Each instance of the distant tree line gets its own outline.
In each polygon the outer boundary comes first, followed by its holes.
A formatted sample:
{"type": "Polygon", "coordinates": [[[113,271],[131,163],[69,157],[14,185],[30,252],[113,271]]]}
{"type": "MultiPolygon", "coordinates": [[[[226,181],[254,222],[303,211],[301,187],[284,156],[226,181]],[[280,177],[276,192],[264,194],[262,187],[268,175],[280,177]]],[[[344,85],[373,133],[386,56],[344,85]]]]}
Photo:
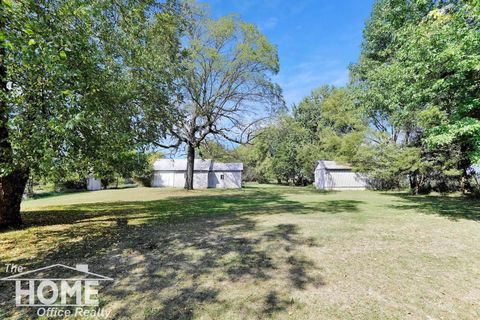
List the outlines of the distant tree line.
{"type": "Polygon", "coordinates": [[[366,138],[368,142],[352,160],[359,170],[369,172],[390,187],[397,187],[403,177],[407,175],[412,193],[426,192],[433,188],[439,191],[457,190],[472,191],[475,182],[469,168],[480,160],[480,7],[478,1],[383,1],[374,4],[372,15],[365,28],[361,55],[358,63],[352,66],[352,86],[368,123],[366,138]]]}
{"type": "Polygon", "coordinates": [[[375,187],[383,189],[408,188],[415,194],[434,190],[442,192],[460,190],[464,192],[478,191],[478,182],[470,167],[480,161],[480,6],[478,1],[423,1],[377,0],[365,27],[360,60],[351,66],[350,84],[345,88],[323,86],[315,90],[288,113],[281,114],[267,127],[262,129],[252,146],[243,146],[234,152],[242,154],[248,170],[247,178],[259,181],[272,181],[300,185],[312,182],[315,160],[330,159],[352,164],[355,169],[375,179],[375,187]]]}
{"type": "MultiPolygon", "coordinates": [[[[367,125],[359,108],[353,101],[352,91],[348,88],[341,88],[325,85],[313,91],[310,96],[304,98],[298,105],[294,106],[291,114],[285,111],[280,113],[269,125],[259,130],[253,143],[228,150],[224,149],[222,159],[242,161],[245,166],[244,179],[261,182],[273,182],[298,185],[307,185],[313,181],[314,168],[317,160],[322,159],[335,159],[348,162],[356,155],[362,143],[367,125]]],[[[210,142],[202,148],[208,150],[218,150],[214,153],[202,152],[208,157],[221,153],[221,147],[218,143],[210,142]]]]}

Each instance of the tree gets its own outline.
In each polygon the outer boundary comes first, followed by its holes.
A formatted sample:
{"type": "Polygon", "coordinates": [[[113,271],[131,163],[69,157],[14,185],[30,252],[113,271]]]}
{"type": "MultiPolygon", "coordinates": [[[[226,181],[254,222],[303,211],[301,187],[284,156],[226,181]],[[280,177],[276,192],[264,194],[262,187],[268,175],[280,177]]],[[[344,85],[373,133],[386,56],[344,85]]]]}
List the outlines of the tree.
{"type": "Polygon", "coordinates": [[[198,153],[202,159],[215,159],[215,161],[226,162],[234,162],[239,161],[239,156],[236,151],[238,149],[229,149],[223,144],[219,141],[213,140],[204,140],[200,145],[198,149],[198,153]]]}
{"type": "MultiPolygon", "coordinates": [[[[62,170],[70,170],[87,174],[90,169],[95,170],[95,161],[135,150],[138,142],[135,135],[137,129],[135,120],[141,107],[132,99],[129,75],[132,69],[127,67],[119,52],[111,50],[113,43],[123,40],[124,11],[129,13],[131,27],[134,20],[146,26],[147,21],[158,21],[149,17],[152,1],[130,1],[126,7],[106,1],[91,3],[74,0],[42,1],[10,1],[2,0],[0,11],[0,60],[0,227],[12,226],[21,224],[20,205],[26,182],[31,172],[39,176],[62,170]]],[[[177,54],[176,47],[165,40],[165,48],[173,57],[177,54]]],[[[170,30],[170,25],[166,24],[165,30],[170,30]]],[[[166,16],[172,15],[165,11],[166,16]]]]}
{"type": "Polygon", "coordinates": [[[418,107],[419,124],[425,129],[425,143],[431,151],[446,146],[456,146],[461,153],[457,167],[462,173],[462,184],[465,190],[469,189],[468,182],[470,164],[480,161],[480,19],[473,7],[462,1],[430,11],[418,26],[406,28],[405,44],[400,48],[397,54],[402,66],[410,71],[405,81],[411,84],[412,89],[415,93],[411,99],[418,107]]]}
{"type": "Polygon", "coordinates": [[[385,166],[398,167],[395,158],[406,152],[410,161],[410,169],[401,170],[409,176],[413,193],[420,189],[425,177],[438,176],[437,170],[450,172],[450,161],[433,166],[423,164],[431,162],[433,154],[439,159],[457,159],[457,169],[463,172],[463,181],[467,180],[468,168],[478,152],[479,123],[478,118],[478,72],[479,50],[478,15],[469,1],[410,1],[380,0],[375,3],[371,18],[366,25],[361,55],[358,63],[352,67],[352,82],[356,90],[357,98],[364,109],[371,130],[364,145],[366,149],[358,154],[357,161],[362,162],[361,156],[376,148],[377,162],[372,162],[367,172],[375,172],[378,163],[385,166]]]}
{"type": "Polygon", "coordinates": [[[249,150],[249,157],[245,158],[250,167],[255,169],[250,171],[257,181],[266,182],[274,180],[278,182],[291,183],[295,185],[305,185],[313,181],[316,162],[320,159],[333,159],[348,162],[352,161],[364,137],[365,125],[362,114],[362,109],[355,104],[350,88],[336,88],[332,86],[322,86],[317,89],[313,90],[310,96],[306,97],[297,105],[293,109],[293,117],[285,112],[280,114],[265,128],[259,131],[253,145],[249,150]]]}
{"type": "Polygon", "coordinates": [[[254,168],[254,175],[257,181],[262,182],[270,182],[275,180],[279,183],[290,183],[296,185],[300,185],[305,184],[313,179],[313,169],[316,161],[319,147],[308,140],[309,135],[309,131],[288,114],[283,114],[276,119],[267,127],[260,130],[249,151],[251,156],[247,158],[249,165],[254,168]]]}
{"type": "Polygon", "coordinates": [[[272,172],[278,181],[290,182],[296,185],[303,184],[306,179],[311,176],[312,169],[304,172],[303,168],[304,161],[308,160],[300,157],[300,151],[306,144],[305,138],[308,134],[308,131],[296,122],[291,117],[285,116],[278,120],[270,129],[270,134],[262,138],[270,140],[271,164],[271,168],[272,172]]]}
{"type": "Polygon", "coordinates": [[[333,93],[334,87],[329,85],[323,85],[316,89],[311,92],[309,96],[303,98],[298,105],[293,106],[293,116],[297,122],[299,122],[302,126],[308,130],[309,134],[308,138],[311,141],[316,141],[318,138],[318,134],[321,129],[321,125],[322,115],[321,106],[324,101],[333,93]]]}
{"type": "Polygon", "coordinates": [[[381,182],[379,186],[383,188],[399,187],[402,175],[406,175],[412,169],[422,161],[420,147],[423,131],[417,124],[418,118],[412,110],[418,110],[411,98],[413,93],[405,82],[407,70],[400,65],[396,59],[396,53],[399,47],[403,44],[404,40],[399,31],[409,25],[416,25],[435,6],[429,2],[413,1],[409,2],[392,0],[379,0],[374,4],[370,20],[366,23],[360,58],[358,63],[352,66],[352,81],[356,96],[362,106],[364,113],[369,125],[365,141],[360,147],[354,158],[355,168],[381,182]],[[399,157],[406,157],[409,161],[397,161],[399,157]]]}
{"type": "Polygon", "coordinates": [[[135,168],[131,177],[136,181],[146,187],[151,187],[152,180],[153,178],[153,174],[152,167],[156,160],[164,158],[164,153],[158,152],[144,152],[138,154],[138,160],[135,168]]]}
{"type": "MultiPolygon", "coordinates": [[[[332,159],[349,162],[351,161],[362,141],[365,133],[365,123],[362,109],[355,103],[353,94],[351,88],[337,88],[333,86],[323,86],[311,92],[310,96],[303,99],[297,107],[296,105],[293,111],[295,120],[303,127],[308,129],[307,135],[309,144],[317,146],[316,158],[332,159]]],[[[308,147],[309,150],[313,148],[308,147]]]]}
{"type": "Polygon", "coordinates": [[[187,171],[185,189],[193,189],[193,180],[194,162],[196,150],[207,137],[223,139],[236,143],[244,143],[250,141],[256,125],[268,115],[269,110],[282,104],[280,88],[271,81],[268,75],[277,73],[279,69],[277,50],[254,25],[243,22],[236,16],[223,17],[217,20],[207,17],[205,12],[194,7],[191,19],[192,23],[186,30],[186,49],[188,54],[185,65],[185,70],[178,83],[182,90],[183,100],[179,107],[180,115],[173,118],[167,127],[170,143],[163,141],[153,141],[156,146],[164,148],[178,148],[183,144],[187,151],[187,171]]]}

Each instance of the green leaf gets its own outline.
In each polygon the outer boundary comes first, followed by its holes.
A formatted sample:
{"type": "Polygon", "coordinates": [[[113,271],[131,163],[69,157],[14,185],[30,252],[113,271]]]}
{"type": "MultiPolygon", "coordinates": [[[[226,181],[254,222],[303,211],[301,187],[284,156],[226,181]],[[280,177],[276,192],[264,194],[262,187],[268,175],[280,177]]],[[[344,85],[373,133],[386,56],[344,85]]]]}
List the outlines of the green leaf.
{"type": "Polygon", "coordinates": [[[31,46],[37,43],[35,41],[34,39],[30,39],[28,42],[28,45],[31,46]]]}
{"type": "Polygon", "coordinates": [[[62,59],[66,59],[67,58],[67,54],[66,53],[64,50],[61,50],[59,54],[59,55],[62,59]]]}

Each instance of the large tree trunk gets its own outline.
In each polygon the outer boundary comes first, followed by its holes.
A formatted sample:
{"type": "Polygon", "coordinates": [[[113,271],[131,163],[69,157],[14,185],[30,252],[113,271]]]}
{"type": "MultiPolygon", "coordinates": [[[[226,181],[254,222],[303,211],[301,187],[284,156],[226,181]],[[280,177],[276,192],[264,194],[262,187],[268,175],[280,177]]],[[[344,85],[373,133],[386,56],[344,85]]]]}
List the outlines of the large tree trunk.
{"type": "MultiPolygon", "coordinates": [[[[7,108],[7,103],[5,98],[7,93],[7,71],[5,65],[4,59],[6,52],[4,47],[0,46],[0,89],[2,92],[0,100],[0,168],[5,169],[5,172],[0,172],[0,228],[15,226],[21,224],[20,205],[25,187],[28,180],[28,170],[21,170],[13,168],[12,148],[9,141],[8,126],[8,122],[9,112],[7,108]]],[[[5,27],[4,21],[0,18],[0,31],[3,31],[5,27]]]]}
{"type": "Polygon", "coordinates": [[[20,225],[22,222],[20,212],[20,206],[25,188],[28,180],[28,170],[19,170],[17,169],[7,175],[0,178],[0,228],[2,228],[20,225]]]}
{"type": "Polygon", "coordinates": [[[185,183],[185,189],[189,190],[193,190],[194,167],[195,153],[195,148],[190,144],[188,144],[187,149],[187,169],[185,183]]]}
{"type": "Polygon", "coordinates": [[[415,195],[418,195],[419,193],[419,181],[417,173],[410,173],[409,176],[410,188],[410,192],[415,195]]]}

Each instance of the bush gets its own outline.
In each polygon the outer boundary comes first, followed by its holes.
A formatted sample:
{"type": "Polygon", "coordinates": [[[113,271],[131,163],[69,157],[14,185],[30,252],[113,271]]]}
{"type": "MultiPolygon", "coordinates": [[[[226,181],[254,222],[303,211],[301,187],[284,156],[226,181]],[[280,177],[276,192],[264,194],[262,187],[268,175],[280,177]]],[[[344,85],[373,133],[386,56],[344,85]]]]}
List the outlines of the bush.
{"type": "Polygon", "coordinates": [[[153,177],[153,173],[151,172],[152,173],[141,175],[143,176],[136,176],[134,179],[135,182],[145,187],[150,187],[152,186],[151,183],[153,177]]]}
{"type": "Polygon", "coordinates": [[[152,167],[155,161],[159,159],[163,158],[163,154],[159,152],[153,152],[155,153],[146,154],[139,163],[139,164],[133,175],[133,180],[139,184],[145,187],[152,187],[151,183],[153,178],[153,172],[152,167]]]}
{"type": "Polygon", "coordinates": [[[87,186],[87,180],[85,179],[81,179],[77,180],[72,180],[60,181],[55,183],[55,189],[58,191],[66,192],[71,191],[86,190],[87,186]]]}

